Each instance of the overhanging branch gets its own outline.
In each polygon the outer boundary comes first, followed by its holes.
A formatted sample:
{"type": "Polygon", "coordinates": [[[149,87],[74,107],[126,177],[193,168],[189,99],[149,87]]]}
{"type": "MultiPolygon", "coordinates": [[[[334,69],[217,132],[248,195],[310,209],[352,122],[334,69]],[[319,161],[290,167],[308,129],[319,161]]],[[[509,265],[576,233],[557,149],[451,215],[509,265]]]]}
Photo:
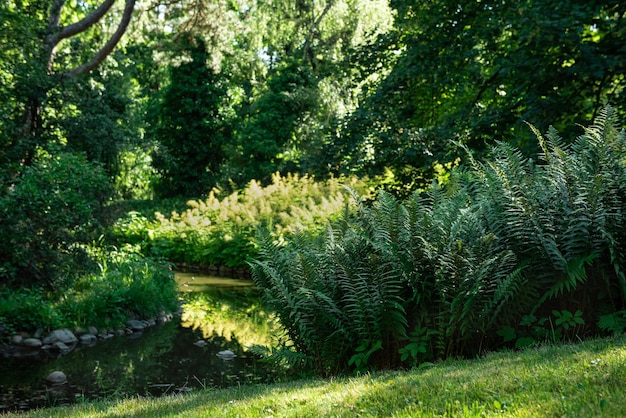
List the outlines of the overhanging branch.
{"type": "Polygon", "coordinates": [[[100,20],[111,8],[116,1],[117,0],[105,0],[99,7],[90,14],[78,22],[62,28],[60,32],[57,35],[57,41],[71,37],[88,29],[100,20]]]}
{"type": "Polygon", "coordinates": [[[75,77],[89,72],[101,64],[104,60],[114,49],[124,34],[128,27],[132,16],[136,0],[126,0],[126,2],[122,18],[116,31],[105,45],[94,55],[90,61],[67,72],[64,75],[68,77],[75,77]]]}

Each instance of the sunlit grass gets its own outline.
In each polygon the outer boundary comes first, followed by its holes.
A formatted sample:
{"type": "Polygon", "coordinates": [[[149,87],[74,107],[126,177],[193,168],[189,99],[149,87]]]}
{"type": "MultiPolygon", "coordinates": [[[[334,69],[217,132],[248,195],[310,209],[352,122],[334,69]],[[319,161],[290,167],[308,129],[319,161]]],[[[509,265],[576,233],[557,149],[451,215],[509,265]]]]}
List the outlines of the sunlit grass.
{"type": "Polygon", "coordinates": [[[575,345],[547,346],[520,352],[495,353],[476,360],[449,361],[409,372],[387,372],[356,377],[301,381],[272,385],[245,386],[221,390],[209,390],[183,395],[152,399],[138,398],[116,401],[108,401],[35,411],[23,416],[42,417],[115,417],[119,416],[150,417],[184,416],[189,417],[310,417],[334,416],[341,417],[366,416],[420,417],[443,416],[476,416],[555,417],[626,416],[626,397],[623,389],[626,384],[626,337],[621,336],[610,339],[596,340],[575,345]]]}

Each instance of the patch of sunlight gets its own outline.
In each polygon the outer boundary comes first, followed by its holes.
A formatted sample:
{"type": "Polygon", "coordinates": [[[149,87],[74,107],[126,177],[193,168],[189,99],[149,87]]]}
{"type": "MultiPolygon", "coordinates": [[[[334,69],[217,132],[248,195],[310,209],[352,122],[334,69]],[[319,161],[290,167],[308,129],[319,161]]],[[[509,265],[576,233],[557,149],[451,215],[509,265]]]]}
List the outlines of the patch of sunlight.
{"type": "Polygon", "coordinates": [[[208,287],[253,287],[254,285],[253,280],[212,276],[192,273],[188,273],[176,272],[175,277],[179,287],[179,291],[186,292],[204,291],[208,287]]]}

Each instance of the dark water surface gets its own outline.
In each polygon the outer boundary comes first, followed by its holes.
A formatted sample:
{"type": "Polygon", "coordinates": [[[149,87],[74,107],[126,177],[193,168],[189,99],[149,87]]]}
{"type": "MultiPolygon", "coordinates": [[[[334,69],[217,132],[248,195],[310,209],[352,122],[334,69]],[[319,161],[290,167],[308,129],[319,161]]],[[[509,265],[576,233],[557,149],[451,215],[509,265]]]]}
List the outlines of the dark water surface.
{"type": "Polygon", "coordinates": [[[149,328],[140,335],[122,336],[99,342],[93,347],[79,347],[64,357],[38,361],[31,359],[0,360],[0,412],[29,410],[33,408],[69,404],[85,400],[122,396],[157,396],[180,393],[207,387],[222,387],[259,382],[266,383],[277,380],[278,372],[249,352],[246,347],[253,345],[268,345],[272,329],[268,315],[260,306],[258,294],[251,281],[181,274],[177,278],[185,304],[182,316],[166,324],[149,328]],[[68,379],[65,385],[54,387],[46,384],[45,379],[54,370],[64,371],[68,379]],[[224,359],[217,354],[224,350],[230,350],[237,355],[232,359],[224,359]]]}

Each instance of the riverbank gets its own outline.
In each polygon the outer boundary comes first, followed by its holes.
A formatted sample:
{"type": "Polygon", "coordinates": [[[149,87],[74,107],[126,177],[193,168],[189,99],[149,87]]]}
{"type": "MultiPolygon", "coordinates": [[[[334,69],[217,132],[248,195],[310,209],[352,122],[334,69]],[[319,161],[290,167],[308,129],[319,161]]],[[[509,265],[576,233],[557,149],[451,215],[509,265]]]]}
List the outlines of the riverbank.
{"type": "Polygon", "coordinates": [[[101,401],[68,407],[44,409],[23,414],[3,415],[9,417],[104,417],[131,416],[135,417],[172,416],[199,417],[256,417],[337,416],[342,417],[365,416],[427,417],[434,416],[502,416],[525,417],[558,416],[578,417],[589,416],[626,416],[626,398],[622,392],[626,382],[626,337],[621,335],[611,338],[588,341],[578,344],[539,347],[519,352],[494,353],[475,360],[448,361],[406,372],[386,372],[356,377],[321,380],[317,379],[270,385],[250,385],[218,390],[204,390],[181,395],[158,398],[140,398],[101,401]]]}

